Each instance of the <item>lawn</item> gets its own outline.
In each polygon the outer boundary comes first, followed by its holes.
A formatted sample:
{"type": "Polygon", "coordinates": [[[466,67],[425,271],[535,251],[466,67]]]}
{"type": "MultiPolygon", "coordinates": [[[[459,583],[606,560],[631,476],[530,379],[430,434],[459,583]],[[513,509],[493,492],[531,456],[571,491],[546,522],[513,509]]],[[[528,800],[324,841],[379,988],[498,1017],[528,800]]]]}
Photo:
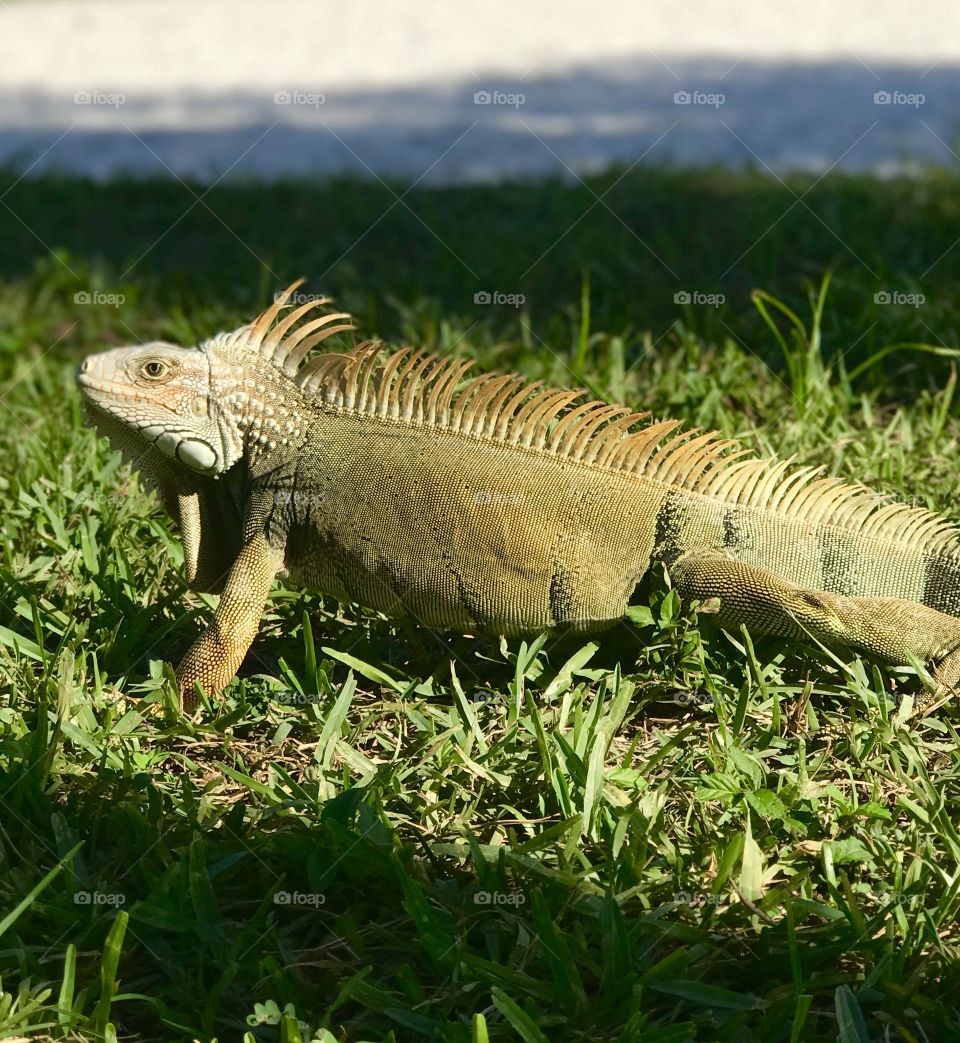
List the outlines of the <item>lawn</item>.
{"type": "Polygon", "coordinates": [[[158,337],[187,344],[245,321],[299,274],[354,312],[364,333],[476,358],[481,369],[509,369],[734,435],[763,452],[794,457],[960,519],[955,351],[960,345],[960,182],[943,172],[890,182],[841,176],[779,180],[753,173],[627,170],[575,185],[553,182],[442,189],[343,181],[204,187],[163,181],[0,178],[0,488],[0,1039],[577,1041],[938,1040],[959,1038],[960,746],[955,705],[916,715],[917,673],[810,645],[714,631],[655,574],[626,623],[582,646],[547,638],[497,643],[398,624],[365,609],[277,585],[241,675],[197,724],[179,715],[169,673],[216,603],[185,591],[179,540],[157,503],[83,423],[72,371],[85,352],[158,337]]]}

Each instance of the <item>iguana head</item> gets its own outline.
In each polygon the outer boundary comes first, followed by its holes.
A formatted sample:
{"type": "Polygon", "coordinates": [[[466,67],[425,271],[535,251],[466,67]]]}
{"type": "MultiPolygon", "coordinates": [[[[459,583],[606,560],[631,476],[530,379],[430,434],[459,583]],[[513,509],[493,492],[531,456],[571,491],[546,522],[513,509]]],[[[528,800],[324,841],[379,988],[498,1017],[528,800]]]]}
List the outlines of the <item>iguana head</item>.
{"type": "Polygon", "coordinates": [[[94,422],[117,448],[135,456],[138,445],[151,455],[158,452],[178,471],[217,478],[244,457],[251,463],[281,447],[295,444],[305,429],[304,400],[296,379],[298,368],[311,347],[335,333],[353,328],[351,324],[331,325],[341,319],[350,319],[345,313],[324,314],[302,324],[299,320],[328,302],[313,296],[278,322],[278,318],[300,280],[275,298],[274,304],[252,322],[232,332],[218,334],[193,349],[160,342],[113,349],[86,357],[76,376],[94,422]]]}
{"type": "Polygon", "coordinates": [[[77,380],[88,404],[93,407],[93,420],[101,412],[120,422],[147,447],[152,446],[168,459],[194,473],[209,475],[218,475],[233,465],[242,453],[242,445],[235,417],[220,406],[213,392],[210,358],[202,351],[182,348],[162,341],[137,346],[117,348],[86,357],[79,368],[77,380]]]}

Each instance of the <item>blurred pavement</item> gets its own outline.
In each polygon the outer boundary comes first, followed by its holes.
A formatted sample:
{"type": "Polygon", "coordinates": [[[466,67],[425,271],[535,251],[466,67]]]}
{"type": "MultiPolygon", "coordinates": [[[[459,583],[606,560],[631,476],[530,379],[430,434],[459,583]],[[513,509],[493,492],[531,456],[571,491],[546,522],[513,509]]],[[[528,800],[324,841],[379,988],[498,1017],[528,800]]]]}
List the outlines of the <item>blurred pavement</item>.
{"type": "Polygon", "coordinates": [[[960,151],[960,5],[939,0],[920,5],[864,0],[769,3],[747,0],[575,2],[490,0],[477,6],[433,0],[265,3],[253,0],[0,0],[0,162],[30,173],[65,168],[101,177],[120,171],[189,175],[209,183],[224,177],[350,172],[437,184],[552,173],[568,178],[617,163],[758,165],[779,171],[845,169],[889,173],[931,163],[953,166],[960,151]]]}

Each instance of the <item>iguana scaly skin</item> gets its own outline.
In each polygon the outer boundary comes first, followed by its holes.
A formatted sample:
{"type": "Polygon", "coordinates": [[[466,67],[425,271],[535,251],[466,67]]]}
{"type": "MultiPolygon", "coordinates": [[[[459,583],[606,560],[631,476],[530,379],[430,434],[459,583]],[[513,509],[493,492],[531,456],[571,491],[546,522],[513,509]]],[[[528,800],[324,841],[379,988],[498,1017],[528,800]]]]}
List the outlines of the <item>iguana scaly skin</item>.
{"type": "Polygon", "coordinates": [[[255,634],[274,576],[432,626],[511,636],[556,627],[588,632],[623,617],[633,589],[654,560],[664,563],[681,595],[699,601],[718,599],[720,625],[846,645],[894,662],[927,661],[943,685],[954,686],[960,670],[960,529],[930,511],[886,501],[865,488],[750,454],[714,433],[679,431],[676,419],[646,424],[647,415],[504,374],[463,379],[470,363],[406,349],[386,355],[378,343],[363,344],[348,353],[307,356],[314,344],[349,326],[343,313],[308,315],[327,302],[313,299],[280,318],[297,282],[252,323],[190,349],[154,342],[89,356],[77,377],[95,424],[159,492],[183,533],[188,583],[197,590],[222,593],[214,618],[176,671],[185,708],[195,708],[197,682],[214,694],[232,679],[255,634]]]}

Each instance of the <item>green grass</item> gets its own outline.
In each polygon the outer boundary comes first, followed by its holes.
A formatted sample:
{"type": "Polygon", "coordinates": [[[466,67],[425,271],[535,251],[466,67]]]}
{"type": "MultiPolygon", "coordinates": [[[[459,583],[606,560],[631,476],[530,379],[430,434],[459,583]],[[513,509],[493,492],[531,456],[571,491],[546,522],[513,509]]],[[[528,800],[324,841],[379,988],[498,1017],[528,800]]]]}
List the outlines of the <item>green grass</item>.
{"type": "Polygon", "coordinates": [[[573,187],[554,183],[413,192],[338,260],[394,199],[391,188],[354,182],[218,187],[171,227],[194,200],[180,184],[8,179],[0,249],[0,687],[0,1039],[467,1041],[943,1040],[959,1036],[960,744],[953,705],[925,718],[910,714],[916,674],[806,645],[708,631],[657,574],[630,622],[582,648],[544,639],[498,645],[405,626],[310,593],[277,587],[240,678],[198,726],[176,713],[168,667],[192,643],[214,601],[185,592],[179,543],[155,502],[82,423],[72,367],[87,350],[157,336],[187,342],[246,320],[285,281],[306,273],[357,313],[366,331],[462,354],[556,384],[584,382],[599,394],[708,426],[957,517],[959,416],[952,349],[960,343],[956,234],[960,184],[943,174],[890,183],[839,177],[781,185],[753,174],[632,172],[573,187]],[[524,308],[474,305],[476,291],[524,294],[524,308]],[[874,304],[879,290],[924,294],[922,307],[874,304]],[[721,308],[674,303],[681,290],[726,296],[721,308]],[[121,305],[74,304],[75,293],[122,293],[121,305]],[[611,184],[606,201],[565,232],[611,184]]]}

